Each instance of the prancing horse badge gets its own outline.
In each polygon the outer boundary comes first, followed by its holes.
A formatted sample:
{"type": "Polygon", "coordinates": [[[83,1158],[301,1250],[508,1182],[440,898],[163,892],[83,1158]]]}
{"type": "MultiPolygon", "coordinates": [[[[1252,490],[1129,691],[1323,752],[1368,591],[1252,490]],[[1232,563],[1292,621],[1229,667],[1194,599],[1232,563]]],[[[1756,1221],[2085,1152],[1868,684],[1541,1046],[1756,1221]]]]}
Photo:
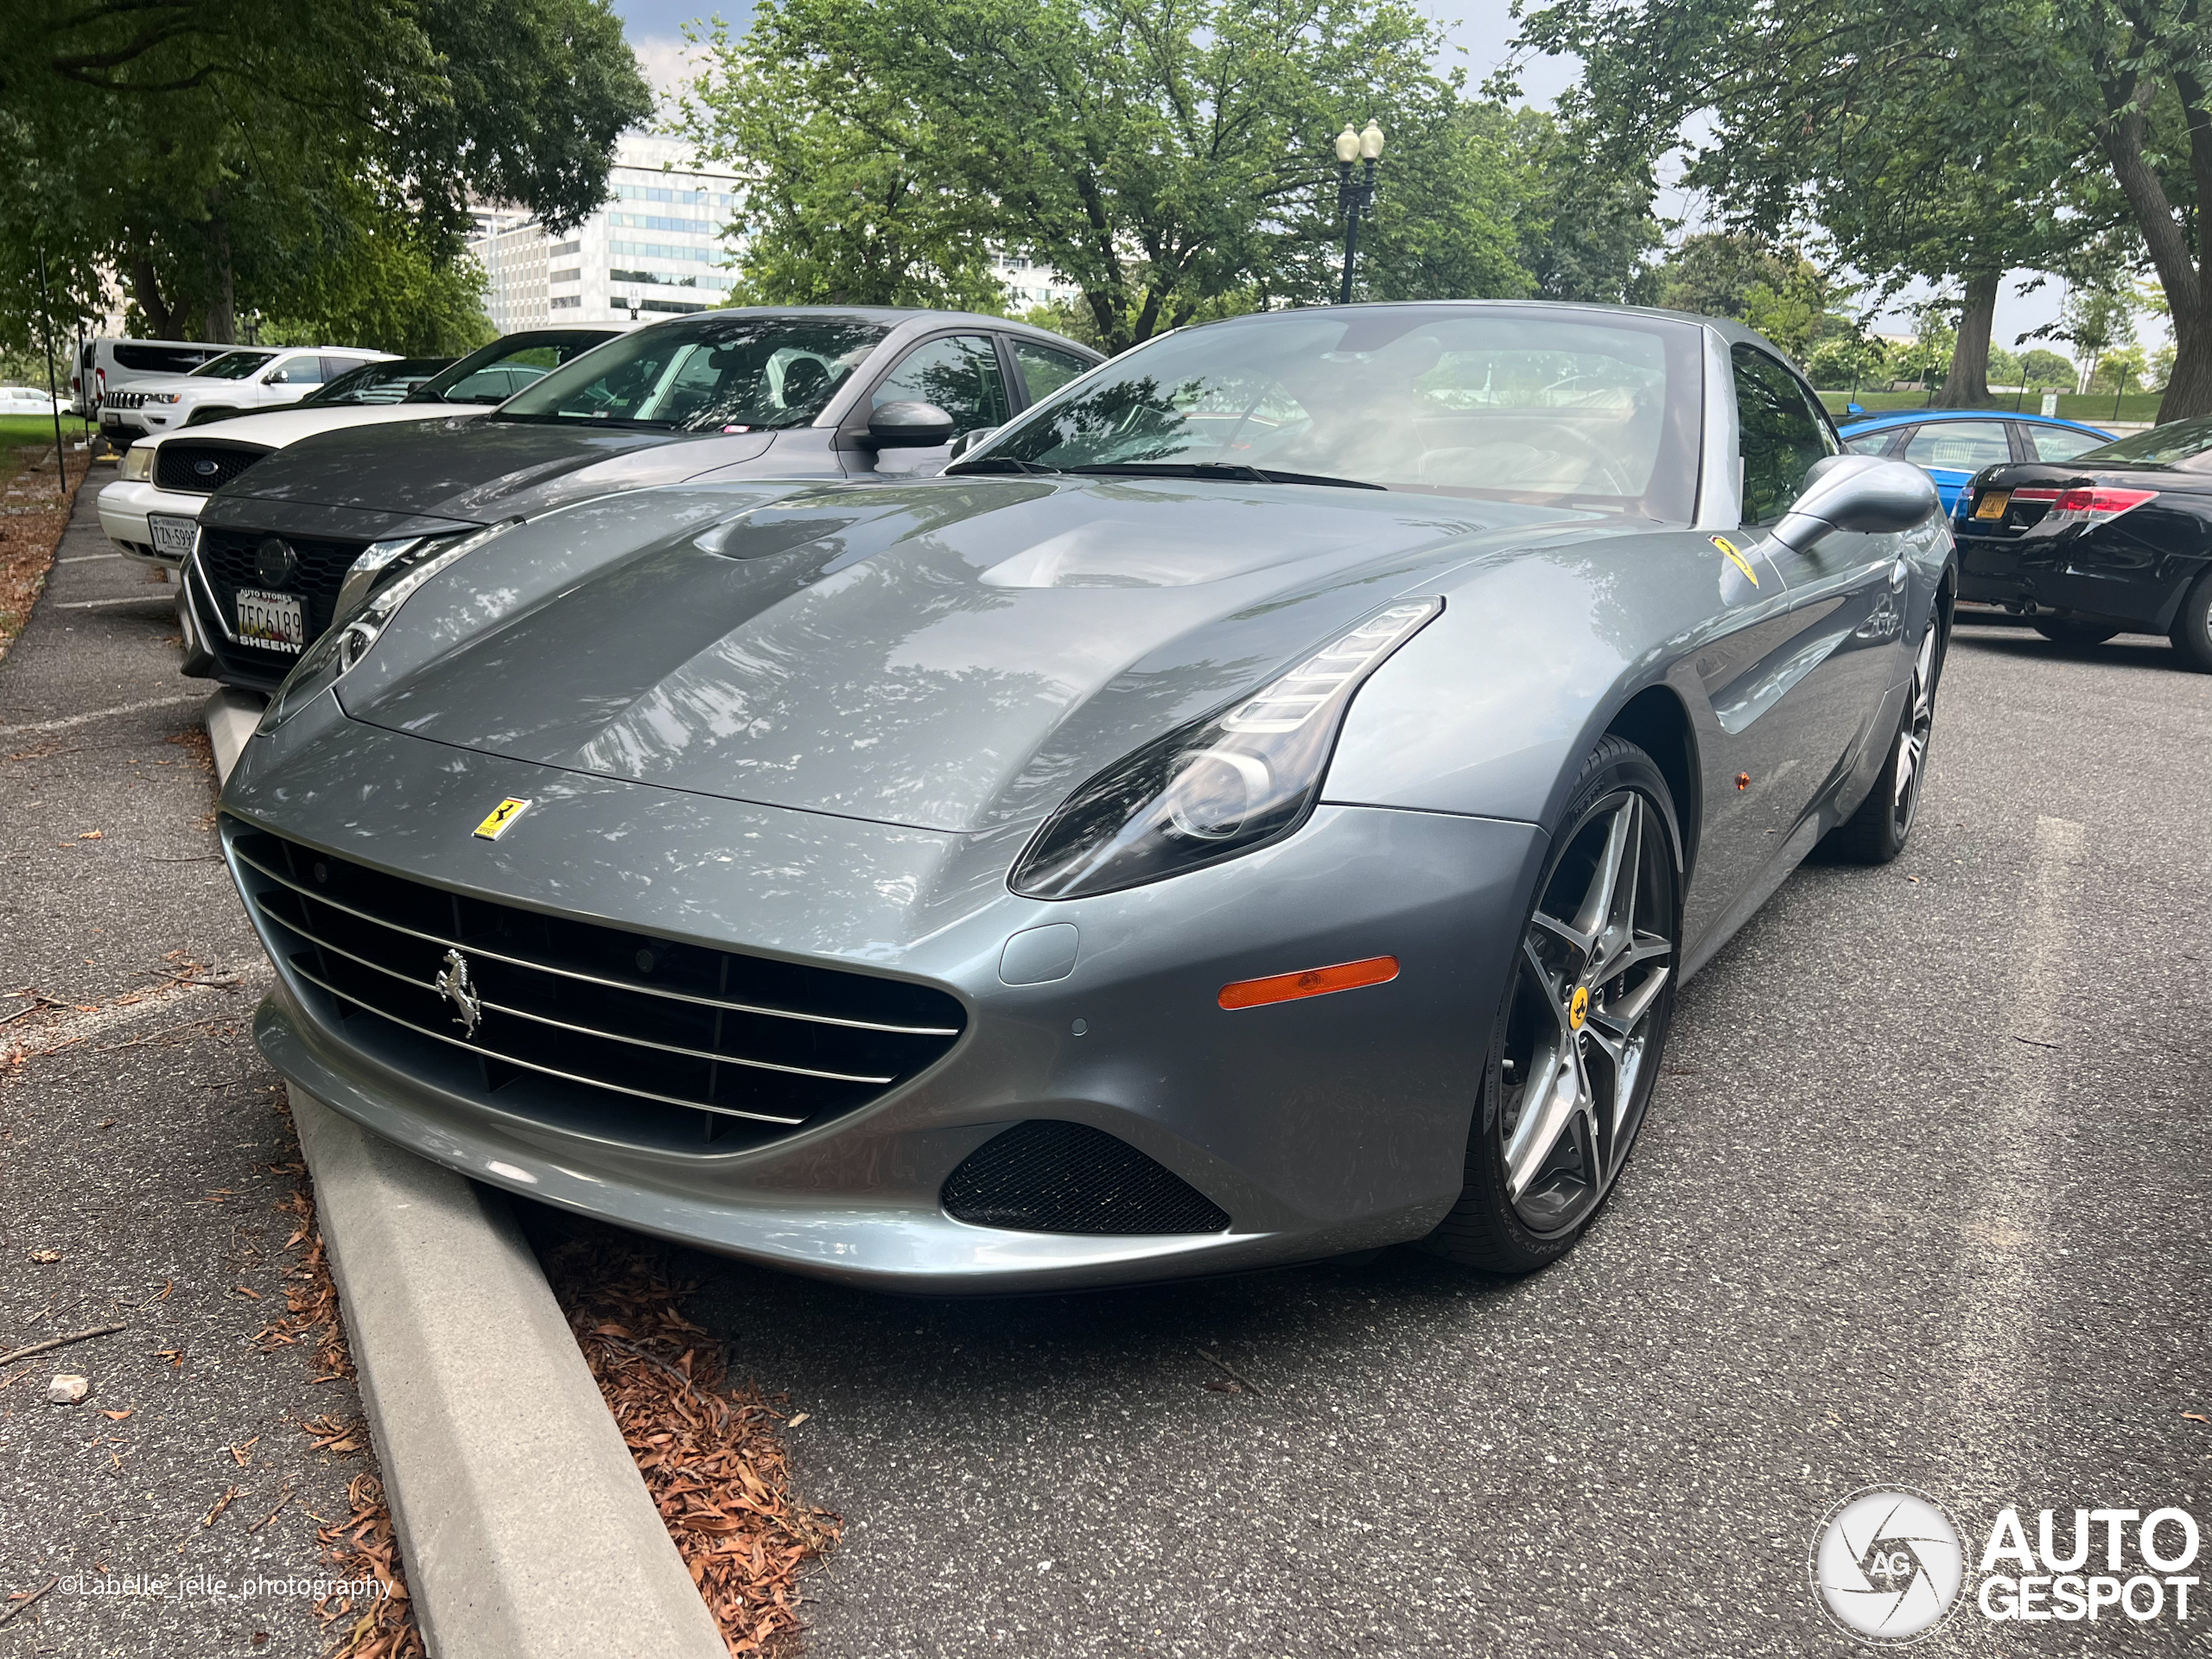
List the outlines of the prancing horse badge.
{"type": "Polygon", "coordinates": [[[474,832],[475,837],[493,841],[499,840],[531,804],[528,799],[509,798],[501,801],[476,827],[474,832]]]}

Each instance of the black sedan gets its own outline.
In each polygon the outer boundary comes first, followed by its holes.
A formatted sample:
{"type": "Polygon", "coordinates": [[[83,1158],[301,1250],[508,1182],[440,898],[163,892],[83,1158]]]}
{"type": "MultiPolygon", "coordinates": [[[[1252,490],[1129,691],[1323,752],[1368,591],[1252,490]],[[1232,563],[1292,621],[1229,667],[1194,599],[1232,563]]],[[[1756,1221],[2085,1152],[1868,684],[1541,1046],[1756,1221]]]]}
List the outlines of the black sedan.
{"type": "Polygon", "coordinates": [[[2069,646],[2097,645],[2124,631],[2165,632],[2188,666],[2212,673],[2212,416],[2176,422],[2100,447],[2061,463],[2024,462],[1992,467],[1977,474],[1970,486],[1971,504],[1955,524],[1961,557],[1960,602],[1997,607],[2029,619],[2049,639],[2069,646]]]}

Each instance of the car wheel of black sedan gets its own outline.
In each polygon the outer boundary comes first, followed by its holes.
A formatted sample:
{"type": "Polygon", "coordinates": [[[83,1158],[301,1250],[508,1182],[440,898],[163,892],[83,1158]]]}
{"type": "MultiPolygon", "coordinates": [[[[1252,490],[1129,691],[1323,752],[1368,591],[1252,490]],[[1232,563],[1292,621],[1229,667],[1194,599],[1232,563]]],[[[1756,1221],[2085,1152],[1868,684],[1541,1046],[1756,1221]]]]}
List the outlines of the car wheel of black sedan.
{"type": "Polygon", "coordinates": [[[2189,666],[2200,671],[2212,672],[2212,571],[2209,571],[2188,591],[2170,631],[2171,642],[2189,666]]]}
{"type": "Polygon", "coordinates": [[[1916,818],[1944,655],[1944,634],[1941,620],[1931,620],[1916,654],[1908,700],[1883,771],[1853,817],[1833,830],[1822,843],[1823,853],[1841,861],[1876,865],[1891,861],[1903,851],[1916,818]]]}
{"type": "Polygon", "coordinates": [[[1471,1132],[1462,1198],[1424,1245],[1433,1252],[1466,1265],[1507,1274],[1532,1271],[1565,1254],[1588,1224],[1626,1160],[1653,1088],[1672,1014],[1680,949],[1679,835],[1670,793],[1660,771],[1642,748],[1609,735],[1585,763],[1522,936],[1471,1132]]]}
{"type": "Polygon", "coordinates": [[[2054,644],[2070,648],[2085,648],[2104,644],[2122,631],[2116,626],[2108,626],[2067,618],[2037,618],[2032,624],[2036,631],[2054,644]]]}

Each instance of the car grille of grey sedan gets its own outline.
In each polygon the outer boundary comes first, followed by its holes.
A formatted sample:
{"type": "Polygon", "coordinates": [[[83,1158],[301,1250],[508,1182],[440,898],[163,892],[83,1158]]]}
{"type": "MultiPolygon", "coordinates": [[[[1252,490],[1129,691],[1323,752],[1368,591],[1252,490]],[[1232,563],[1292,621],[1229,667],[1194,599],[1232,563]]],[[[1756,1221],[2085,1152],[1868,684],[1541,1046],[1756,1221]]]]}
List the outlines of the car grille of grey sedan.
{"type": "MultiPolygon", "coordinates": [[[[286,591],[300,594],[305,601],[307,638],[311,641],[329,628],[346,571],[365,550],[366,543],[283,537],[297,559],[297,575],[286,584],[286,591]]],[[[258,551],[268,533],[202,528],[200,539],[200,563],[225,617],[235,618],[237,594],[241,588],[261,589],[266,586],[255,569],[258,551]]],[[[257,663],[265,661],[288,672],[297,655],[231,644],[225,652],[257,663]]]]}
{"type": "Polygon", "coordinates": [[[155,481],[162,490],[181,493],[210,493],[229,482],[270,452],[263,449],[245,449],[224,445],[185,443],[173,441],[160,446],[156,452],[155,481]],[[204,473],[199,470],[202,463],[212,463],[212,470],[204,473]]]}
{"type": "Polygon", "coordinates": [[[942,1058],[965,1027],[964,1007],[947,993],[899,981],[706,948],[455,893],[318,851],[226,817],[224,840],[272,957],[303,1002],[372,1058],[506,1114],[599,1139],[664,1150],[727,1152],[773,1139],[868,1103],[942,1058]]]}

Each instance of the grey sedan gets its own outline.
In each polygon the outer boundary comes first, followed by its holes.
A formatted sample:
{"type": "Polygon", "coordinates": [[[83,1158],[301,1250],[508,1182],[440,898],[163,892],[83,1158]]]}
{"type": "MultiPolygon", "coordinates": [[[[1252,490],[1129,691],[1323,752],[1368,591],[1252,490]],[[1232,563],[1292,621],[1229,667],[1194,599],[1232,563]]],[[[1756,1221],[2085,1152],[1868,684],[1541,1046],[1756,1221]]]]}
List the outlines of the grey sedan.
{"type": "Polygon", "coordinates": [[[905,480],[939,468],[962,439],[1007,419],[1101,360],[1090,348],[1016,321],[962,313],[879,308],[724,309],[671,320],[624,334],[529,383],[486,417],[427,419],[345,430],[295,444],[229,481],[200,512],[200,536],[182,584],[188,673],[262,692],[271,690],[363,585],[429,557],[455,537],[599,494],[663,483],[753,477],[905,480]]]}
{"type": "Polygon", "coordinates": [[[292,673],[225,791],[223,845],[281,981],[257,1020],[261,1046],[296,1085],[421,1154],[543,1201],[798,1272],[935,1293],[1085,1285],[1253,1268],[1408,1242],[1488,1271],[1529,1271],[1572,1247],[1618,1178],[1654,1097],[1676,991],[1814,847],[1867,863],[1894,857],[1913,829],[1955,585],[1951,534],[1923,473],[1844,450],[1814,394],[1768,344],[1737,326],[1652,311],[1474,302],[1269,313],[1173,334],[1093,370],[927,480],[694,483],[556,506],[464,536],[366,594],[292,673]]]}

